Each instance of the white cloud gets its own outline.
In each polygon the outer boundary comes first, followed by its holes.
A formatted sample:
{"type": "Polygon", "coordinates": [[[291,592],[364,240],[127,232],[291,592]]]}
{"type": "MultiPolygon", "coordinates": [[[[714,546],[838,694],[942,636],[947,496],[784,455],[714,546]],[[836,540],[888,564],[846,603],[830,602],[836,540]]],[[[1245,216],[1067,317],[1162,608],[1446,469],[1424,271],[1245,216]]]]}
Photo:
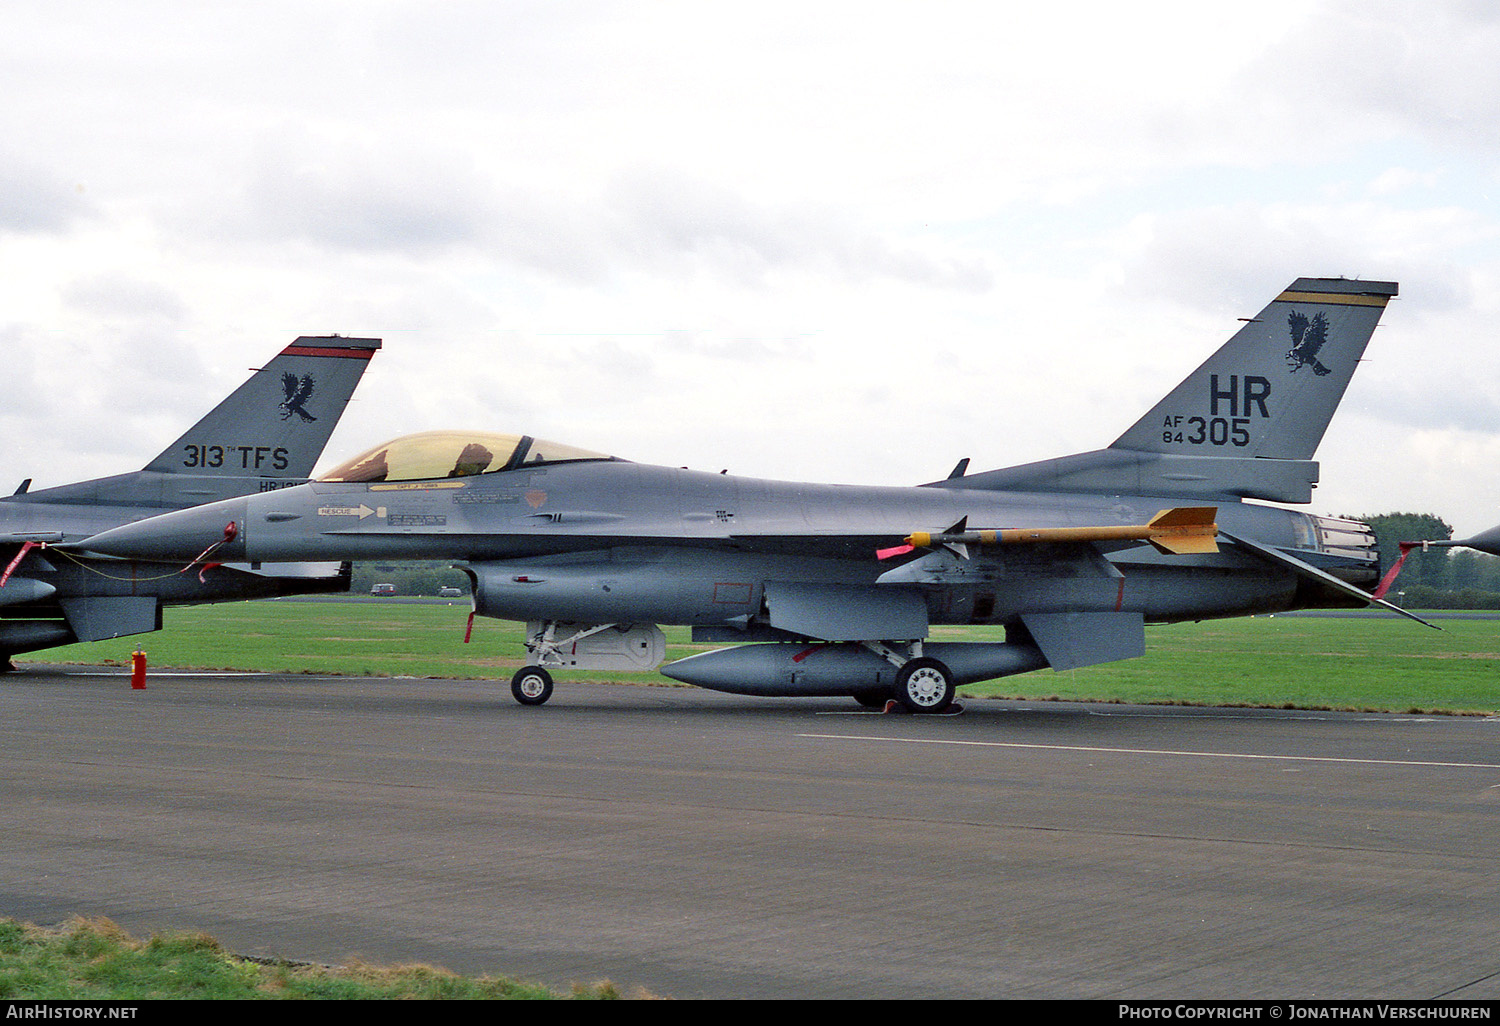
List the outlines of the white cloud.
{"type": "Polygon", "coordinates": [[[68,184],[59,173],[45,169],[0,150],[0,235],[8,233],[61,233],[92,213],[92,207],[79,189],[68,184]]]}

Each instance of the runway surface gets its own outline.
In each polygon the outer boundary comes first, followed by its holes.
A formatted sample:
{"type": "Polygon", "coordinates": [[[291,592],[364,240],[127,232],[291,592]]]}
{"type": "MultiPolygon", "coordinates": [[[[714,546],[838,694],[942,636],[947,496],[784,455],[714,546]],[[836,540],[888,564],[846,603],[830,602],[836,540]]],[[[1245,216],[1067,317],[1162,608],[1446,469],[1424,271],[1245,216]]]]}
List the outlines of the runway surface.
{"type": "Polygon", "coordinates": [[[321,961],[429,962],[472,973],[504,973],[561,985],[605,979],[672,997],[1369,998],[1500,998],[1500,719],[974,701],[958,717],[881,716],[840,700],[756,700],[694,690],[561,683],[549,706],[520,708],[501,682],[156,673],[138,693],[121,671],[35,668],[1,678],[0,914],[47,924],[75,914],[109,916],[130,930],[204,929],[238,952],[321,961]]]}

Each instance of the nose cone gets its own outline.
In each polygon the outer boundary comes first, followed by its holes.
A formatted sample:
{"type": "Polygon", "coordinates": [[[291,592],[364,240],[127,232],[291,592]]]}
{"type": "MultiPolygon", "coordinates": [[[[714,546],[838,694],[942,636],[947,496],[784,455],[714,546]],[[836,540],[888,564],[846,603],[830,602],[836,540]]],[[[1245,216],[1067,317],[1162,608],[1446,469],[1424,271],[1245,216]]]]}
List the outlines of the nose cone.
{"type": "Polygon", "coordinates": [[[212,547],[206,558],[216,562],[243,559],[245,550],[243,532],[247,503],[245,499],[234,499],[165,514],[115,528],[87,539],[79,546],[89,551],[122,558],[181,561],[194,560],[212,547]]]}

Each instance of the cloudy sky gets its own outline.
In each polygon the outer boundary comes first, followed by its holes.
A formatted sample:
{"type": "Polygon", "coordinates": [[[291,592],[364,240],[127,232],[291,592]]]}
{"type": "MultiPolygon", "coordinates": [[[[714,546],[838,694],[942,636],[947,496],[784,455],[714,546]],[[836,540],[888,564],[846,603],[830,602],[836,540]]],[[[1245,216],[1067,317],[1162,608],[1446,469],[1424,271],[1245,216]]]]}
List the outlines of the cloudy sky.
{"type": "Polygon", "coordinates": [[[386,341],[330,444],[325,465],[395,434],[446,426],[521,431],[642,461],[786,479],[903,484],[941,478],[964,455],[977,471],[1106,446],[1281,289],[1301,274],[1399,280],[1401,287],[1323,444],[1315,513],[1434,512],[1468,535],[1500,521],[1500,9],[1488,0],[1208,3],[951,3],[274,0],[240,3],[8,0],[0,51],[0,488],[33,476],[37,488],[140,467],[297,334],[375,335],[386,341]]]}

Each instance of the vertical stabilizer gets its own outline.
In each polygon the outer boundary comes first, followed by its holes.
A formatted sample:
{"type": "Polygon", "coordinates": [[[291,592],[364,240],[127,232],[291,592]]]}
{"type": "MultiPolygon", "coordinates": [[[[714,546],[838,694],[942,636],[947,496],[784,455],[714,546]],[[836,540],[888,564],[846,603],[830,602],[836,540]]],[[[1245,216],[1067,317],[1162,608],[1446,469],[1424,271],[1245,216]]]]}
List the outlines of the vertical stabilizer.
{"type": "Polygon", "coordinates": [[[1312,458],[1388,301],[1398,293],[1397,283],[1300,277],[1108,448],[932,483],[930,487],[1108,493],[1120,492],[1210,500],[1251,498],[1290,503],[1310,503],[1320,468],[1312,458]]]}
{"type": "Polygon", "coordinates": [[[250,477],[304,479],[309,476],[372,356],[381,347],[380,339],[300,336],[143,469],[148,471],[208,477],[250,477]]]}
{"type": "Polygon", "coordinates": [[[1110,449],[1192,456],[1255,457],[1310,461],[1322,438],[1385,307],[1398,290],[1397,283],[1340,279],[1299,278],[1112,445],[1110,449]]]}

